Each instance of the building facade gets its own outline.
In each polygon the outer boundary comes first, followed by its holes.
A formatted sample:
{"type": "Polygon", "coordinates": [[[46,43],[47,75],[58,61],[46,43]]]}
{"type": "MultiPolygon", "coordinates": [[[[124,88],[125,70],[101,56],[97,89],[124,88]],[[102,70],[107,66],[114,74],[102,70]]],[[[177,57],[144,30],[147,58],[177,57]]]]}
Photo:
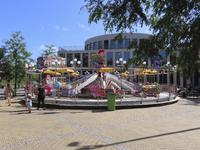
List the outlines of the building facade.
{"type": "MultiPolygon", "coordinates": [[[[102,49],[106,50],[105,57],[105,64],[107,67],[111,67],[115,69],[117,71],[121,72],[123,68],[123,65],[119,67],[115,62],[121,58],[127,62],[128,62],[128,59],[133,57],[135,53],[133,53],[135,49],[127,50],[130,41],[136,41],[138,45],[140,41],[140,39],[144,39],[148,38],[151,34],[131,33],[127,34],[126,35],[126,39],[121,43],[118,41],[113,41],[114,37],[118,34],[107,34],[94,37],[91,38],[86,40],[85,43],[84,50],[66,50],[65,47],[59,47],[58,56],[60,56],[66,58],[66,61],[67,67],[71,67],[70,61],[73,61],[75,57],[76,58],[81,61],[81,62],[80,66],[77,66],[77,70],[78,70],[81,76],[84,76],[87,71],[91,73],[95,73],[96,69],[92,67],[92,62],[90,61],[91,57],[91,55],[96,54],[97,54],[98,50],[98,49],[102,49]]],[[[171,76],[167,73],[168,69],[158,75],[150,76],[135,76],[135,71],[142,68],[140,67],[142,66],[136,66],[132,63],[129,67],[128,71],[131,77],[131,81],[142,82],[149,82],[156,81],[160,83],[167,84],[176,84],[181,86],[185,86],[191,82],[187,80],[182,77],[180,73],[178,73],[174,72],[171,76]]],[[[163,62],[161,63],[165,64],[179,55],[178,51],[173,55],[165,57],[165,52],[164,50],[160,50],[160,54],[163,58],[163,62]]],[[[144,57],[143,60],[146,61],[146,67],[151,70],[155,69],[155,67],[154,62],[155,58],[150,58],[144,57]]]]}

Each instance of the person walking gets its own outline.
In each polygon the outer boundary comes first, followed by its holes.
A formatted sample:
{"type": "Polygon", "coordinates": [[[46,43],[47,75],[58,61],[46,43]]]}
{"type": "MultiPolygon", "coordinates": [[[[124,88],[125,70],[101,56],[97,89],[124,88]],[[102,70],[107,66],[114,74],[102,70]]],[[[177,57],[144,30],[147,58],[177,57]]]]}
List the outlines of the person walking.
{"type": "Polygon", "coordinates": [[[44,111],[46,109],[45,104],[44,98],[46,97],[45,89],[40,86],[42,85],[39,85],[38,88],[38,92],[36,93],[36,97],[38,97],[38,106],[37,110],[39,110],[40,106],[40,103],[42,100],[43,106],[44,111]]]}
{"type": "Polygon", "coordinates": [[[8,106],[11,106],[11,99],[13,95],[13,91],[14,91],[10,84],[11,83],[8,83],[5,90],[6,96],[7,101],[8,99],[8,106]]]}

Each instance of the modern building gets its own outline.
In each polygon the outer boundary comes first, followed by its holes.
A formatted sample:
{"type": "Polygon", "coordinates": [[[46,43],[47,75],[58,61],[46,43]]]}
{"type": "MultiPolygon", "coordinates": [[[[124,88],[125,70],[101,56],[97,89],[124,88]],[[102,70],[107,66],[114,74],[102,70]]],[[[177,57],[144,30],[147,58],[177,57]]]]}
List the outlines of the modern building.
{"type": "MultiPolygon", "coordinates": [[[[121,72],[123,65],[120,67],[115,62],[121,58],[127,62],[128,62],[128,59],[133,57],[134,53],[133,53],[135,49],[127,50],[130,41],[136,41],[138,45],[140,41],[140,40],[148,38],[151,34],[135,33],[128,33],[130,34],[126,34],[126,39],[121,43],[118,41],[113,41],[114,37],[118,34],[107,34],[94,37],[91,38],[86,40],[85,43],[84,50],[72,50],[68,49],[68,50],[64,47],[59,46],[58,56],[65,57],[67,63],[67,67],[71,67],[70,61],[73,61],[75,57],[76,58],[81,61],[81,65],[77,67],[77,69],[80,73],[81,76],[85,75],[86,71],[91,72],[89,73],[94,73],[96,69],[92,67],[92,64],[90,60],[91,59],[91,55],[96,54],[97,54],[98,50],[98,49],[102,49],[106,50],[105,59],[105,64],[107,67],[111,67],[120,72],[121,72]]],[[[131,64],[128,70],[129,73],[131,77],[131,81],[139,81],[142,77],[142,82],[149,82],[156,81],[160,83],[169,84],[176,84],[181,86],[185,86],[191,82],[187,80],[180,75],[180,73],[173,73],[170,77],[167,73],[167,69],[159,75],[151,76],[145,76],[141,77],[135,76],[135,71],[142,68],[140,67],[142,66],[136,66],[133,64],[131,64]]],[[[160,54],[163,58],[163,64],[165,64],[179,55],[178,51],[173,55],[165,57],[165,52],[164,50],[160,50],[160,54]]],[[[154,62],[155,58],[148,58],[146,57],[142,59],[146,62],[147,69],[153,69],[151,70],[155,69],[154,62]]]]}

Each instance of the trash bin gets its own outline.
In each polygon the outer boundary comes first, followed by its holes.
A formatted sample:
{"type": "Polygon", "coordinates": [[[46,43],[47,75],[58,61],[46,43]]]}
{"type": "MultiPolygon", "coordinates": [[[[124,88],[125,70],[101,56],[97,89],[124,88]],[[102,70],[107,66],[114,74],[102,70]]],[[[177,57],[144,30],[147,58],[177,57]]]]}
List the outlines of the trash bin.
{"type": "Polygon", "coordinates": [[[114,111],[116,108],[116,94],[114,93],[108,93],[107,96],[107,110],[109,110],[114,111]]]}
{"type": "Polygon", "coordinates": [[[187,97],[187,93],[185,92],[186,91],[182,92],[182,97],[185,98],[187,97]]]}

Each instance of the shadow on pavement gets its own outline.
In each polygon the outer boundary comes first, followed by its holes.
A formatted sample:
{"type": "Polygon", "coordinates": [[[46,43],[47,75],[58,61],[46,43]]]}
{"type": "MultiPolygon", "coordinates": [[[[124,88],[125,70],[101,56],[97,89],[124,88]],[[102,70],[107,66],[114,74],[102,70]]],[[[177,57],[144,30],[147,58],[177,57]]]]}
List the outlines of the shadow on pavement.
{"type": "MultiPolygon", "coordinates": [[[[178,134],[182,133],[187,132],[198,130],[200,129],[200,126],[199,128],[195,128],[179,131],[166,133],[152,136],[149,136],[141,138],[124,141],[120,141],[122,142],[115,143],[104,145],[98,145],[84,146],[80,148],[76,149],[79,150],[85,150],[96,149],[109,146],[113,146],[118,144],[122,144],[136,141],[140,141],[148,139],[156,138],[159,137],[166,136],[174,134],[178,134]]],[[[73,142],[67,145],[68,146],[72,146],[70,147],[74,146],[78,146],[80,144],[77,142],[73,142]]]]}

